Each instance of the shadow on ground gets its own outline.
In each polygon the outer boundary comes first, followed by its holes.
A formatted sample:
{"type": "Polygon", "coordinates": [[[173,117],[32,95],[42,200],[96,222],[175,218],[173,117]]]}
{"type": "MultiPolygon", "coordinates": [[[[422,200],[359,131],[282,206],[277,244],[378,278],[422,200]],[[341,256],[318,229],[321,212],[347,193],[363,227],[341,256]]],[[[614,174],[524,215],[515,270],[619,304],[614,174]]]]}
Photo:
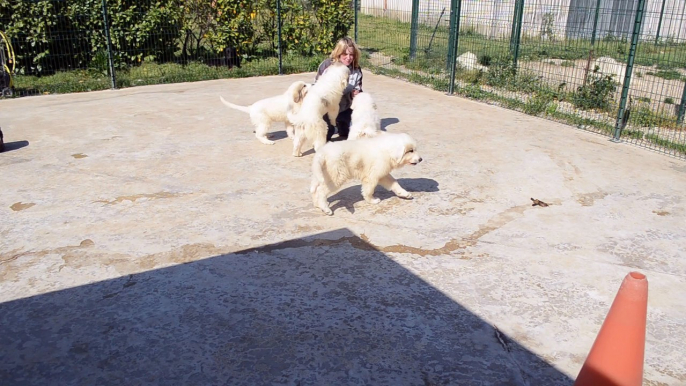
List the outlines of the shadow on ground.
{"type": "Polygon", "coordinates": [[[2,152],[8,152],[20,149],[29,145],[28,141],[23,140],[21,141],[5,142],[4,145],[4,151],[2,152]]]}
{"type": "MultiPolygon", "coordinates": [[[[361,186],[359,183],[343,189],[334,194],[328,199],[331,208],[335,213],[338,208],[344,208],[353,215],[355,212],[354,204],[364,201],[361,192],[361,186]]],[[[409,192],[435,192],[439,191],[438,186],[438,182],[432,179],[424,178],[402,178],[397,181],[403,188],[409,192]]],[[[399,200],[406,200],[397,197],[393,192],[387,190],[381,186],[377,186],[373,195],[382,200],[396,198],[399,200]]]]}
{"type": "Polygon", "coordinates": [[[390,117],[391,118],[383,118],[380,120],[380,124],[381,130],[386,131],[386,128],[391,125],[398,123],[399,123],[399,119],[390,117]]]}
{"type": "Polygon", "coordinates": [[[340,230],[100,282],[0,304],[0,379],[7,385],[131,385],[148,384],[181,385],[511,385],[571,385],[572,380],[506,336],[497,334],[493,327],[346,229],[340,230]]]}

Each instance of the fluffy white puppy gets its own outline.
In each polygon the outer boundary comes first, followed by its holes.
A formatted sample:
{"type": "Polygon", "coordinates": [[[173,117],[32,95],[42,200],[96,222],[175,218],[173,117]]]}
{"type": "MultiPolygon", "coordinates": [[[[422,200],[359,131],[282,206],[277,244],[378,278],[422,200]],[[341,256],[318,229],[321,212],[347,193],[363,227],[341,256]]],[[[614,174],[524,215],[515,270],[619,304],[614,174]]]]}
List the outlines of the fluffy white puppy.
{"type": "Polygon", "coordinates": [[[288,118],[288,114],[291,109],[297,111],[308,92],[311,85],[302,81],[296,81],[290,85],[288,89],[283,94],[263,99],[254,103],[249,106],[242,106],[233,104],[225,100],[220,96],[222,103],[230,108],[249,113],[251,121],[255,128],[255,134],[258,140],[263,143],[269,145],[273,145],[274,141],[268,140],[267,133],[273,123],[278,122],[285,122],[287,134],[289,138],[294,138],[294,129],[288,118]]]}
{"type": "Polygon", "coordinates": [[[304,98],[298,113],[292,112],[287,116],[295,128],[295,134],[293,148],[293,156],[302,157],[302,148],[306,140],[312,140],[315,152],[326,143],[327,125],[323,118],[324,114],[328,114],[330,122],[335,122],[339,112],[339,104],[348,82],[350,71],[348,67],[336,61],[324,71],[315,84],[310,87],[307,94],[304,98]]]}
{"type": "Polygon", "coordinates": [[[391,176],[390,172],[407,164],[415,165],[423,160],[416,150],[416,142],[406,133],[382,133],[375,137],[358,139],[354,141],[348,141],[330,142],[323,146],[313,159],[312,170],[313,175],[310,190],[314,205],[319,208],[327,215],[333,215],[328,203],[329,195],[336,192],[344,183],[350,180],[360,180],[362,184],[362,196],[367,202],[375,204],[381,201],[373,196],[376,185],[380,185],[402,198],[411,198],[411,194],[401,187],[397,181],[391,176]]]}
{"type": "Polygon", "coordinates": [[[363,92],[356,95],[353,99],[351,107],[352,111],[351,120],[351,125],[348,137],[348,140],[352,140],[364,137],[373,137],[377,135],[381,132],[381,124],[377,109],[376,103],[369,93],[363,92]]]}

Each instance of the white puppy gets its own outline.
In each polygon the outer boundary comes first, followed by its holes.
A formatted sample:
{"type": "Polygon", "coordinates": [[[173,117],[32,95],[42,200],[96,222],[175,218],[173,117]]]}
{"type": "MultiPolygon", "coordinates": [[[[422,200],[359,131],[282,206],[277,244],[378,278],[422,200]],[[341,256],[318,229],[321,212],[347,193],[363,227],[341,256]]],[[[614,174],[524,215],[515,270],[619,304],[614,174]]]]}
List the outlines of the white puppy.
{"type": "Polygon", "coordinates": [[[301,81],[296,81],[289,86],[285,93],[258,101],[249,106],[242,106],[233,104],[225,100],[220,96],[222,103],[230,108],[249,113],[251,121],[255,128],[255,134],[258,140],[263,143],[269,145],[273,145],[274,141],[268,140],[267,133],[273,122],[285,122],[287,134],[289,138],[294,138],[294,130],[292,125],[288,118],[289,109],[298,110],[311,85],[301,81]]]}
{"type": "Polygon", "coordinates": [[[313,175],[310,190],[314,205],[319,208],[327,215],[333,215],[328,203],[329,195],[336,192],[344,183],[350,180],[360,180],[362,184],[362,196],[367,202],[375,204],[381,201],[373,196],[376,185],[380,185],[402,198],[411,198],[411,194],[401,187],[397,181],[391,176],[390,172],[407,164],[415,165],[423,160],[416,150],[416,143],[408,134],[400,133],[382,133],[375,137],[358,139],[354,141],[348,141],[330,142],[323,146],[313,159],[312,170],[313,175]]]}
{"type": "Polygon", "coordinates": [[[352,111],[350,133],[349,131],[348,140],[352,140],[364,137],[373,137],[377,135],[381,132],[380,121],[379,114],[378,116],[376,103],[369,93],[363,92],[356,95],[353,99],[351,107],[352,111]]]}
{"type": "Polygon", "coordinates": [[[324,114],[328,114],[330,122],[334,123],[339,112],[339,104],[344,91],[348,84],[349,68],[339,62],[335,62],[325,70],[316,83],[311,86],[303,100],[299,113],[291,112],[288,117],[295,127],[295,135],[293,147],[293,155],[297,157],[302,156],[302,148],[306,140],[312,140],[315,152],[326,143],[327,125],[323,118],[324,114]]]}

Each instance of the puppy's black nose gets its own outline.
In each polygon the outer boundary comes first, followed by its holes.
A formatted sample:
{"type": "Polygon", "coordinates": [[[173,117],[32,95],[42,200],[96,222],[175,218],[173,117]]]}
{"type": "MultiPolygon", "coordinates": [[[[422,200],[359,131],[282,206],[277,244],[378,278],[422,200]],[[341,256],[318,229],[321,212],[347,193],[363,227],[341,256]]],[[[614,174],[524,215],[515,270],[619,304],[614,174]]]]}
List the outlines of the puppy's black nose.
{"type": "Polygon", "coordinates": [[[420,157],[418,161],[419,162],[417,163],[422,162],[423,159],[420,157]]]}

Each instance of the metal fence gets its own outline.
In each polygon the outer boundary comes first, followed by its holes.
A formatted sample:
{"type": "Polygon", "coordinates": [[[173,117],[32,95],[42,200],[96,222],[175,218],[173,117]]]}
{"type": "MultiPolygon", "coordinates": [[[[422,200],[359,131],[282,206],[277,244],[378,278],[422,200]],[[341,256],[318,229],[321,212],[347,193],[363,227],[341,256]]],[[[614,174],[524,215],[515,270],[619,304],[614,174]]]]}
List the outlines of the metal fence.
{"type": "Polygon", "coordinates": [[[353,35],[363,50],[362,66],[375,72],[403,78],[442,90],[560,121],[686,159],[686,134],[683,121],[686,110],[686,0],[233,0],[18,0],[0,2],[0,29],[8,36],[16,54],[14,83],[16,96],[127,87],[148,84],[314,71],[339,36],[353,35]]]}
{"type": "Polygon", "coordinates": [[[375,71],[428,85],[441,90],[491,102],[531,114],[565,122],[624,141],[651,148],[681,158],[686,158],[686,134],[683,124],[686,102],[686,0],[361,0],[358,42],[366,52],[364,64],[375,71]]]}
{"type": "Polygon", "coordinates": [[[331,50],[336,39],[348,34],[355,20],[352,1],[246,0],[26,0],[0,1],[0,31],[4,31],[14,49],[16,66],[14,73],[14,95],[19,96],[128,87],[139,85],[313,71],[331,50]]]}

